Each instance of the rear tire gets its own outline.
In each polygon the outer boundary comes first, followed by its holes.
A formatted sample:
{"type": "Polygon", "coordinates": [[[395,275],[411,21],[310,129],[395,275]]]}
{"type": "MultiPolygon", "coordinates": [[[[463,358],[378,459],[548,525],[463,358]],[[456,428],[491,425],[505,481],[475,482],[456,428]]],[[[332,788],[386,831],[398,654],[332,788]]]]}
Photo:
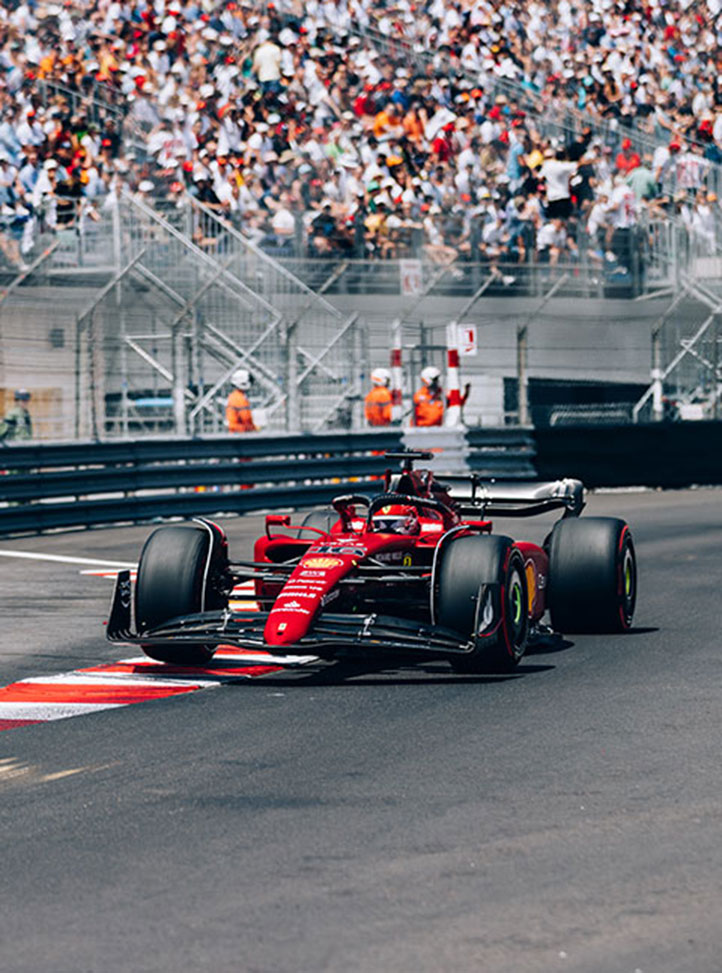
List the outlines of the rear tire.
{"type": "Polygon", "coordinates": [[[619,518],[586,518],[563,520],[556,524],[549,539],[549,587],[547,598],[552,626],[562,633],[615,633],[627,631],[631,625],[636,602],[637,580],[636,560],[633,541],[628,525],[619,518]]]}
{"type": "Polygon", "coordinates": [[[441,626],[458,631],[466,638],[476,637],[476,646],[470,653],[450,659],[454,671],[466,673],[503,672],[513,670],[525,652],[529,631],[527,582],[522,555],[514,546],[511,538],[503,536],[466,536],[451,541],[443,552],[439,571],[436,618],[441,626]],[[500,623],[495,633],[477,638],[479,602],[482,585],[493,585],[492,598],[500,623]]]}
{"type": "MultiPolygon", "coordinates": [[[[208,529],[194,526],[160,527],[150,535],[141,553],[135,589],[135,608],[136,628],[140,634],[179,616],[224,608],[228,600],[220,582],[227,563],[224,551],[216,545],[211,549],[214,539],[208,529]]],[[[143,643],[141,646],[146,655],[155,660],[180,665],[198,665],[208,662],[214,654],[215,646],[201,644],[143,643]]]]}

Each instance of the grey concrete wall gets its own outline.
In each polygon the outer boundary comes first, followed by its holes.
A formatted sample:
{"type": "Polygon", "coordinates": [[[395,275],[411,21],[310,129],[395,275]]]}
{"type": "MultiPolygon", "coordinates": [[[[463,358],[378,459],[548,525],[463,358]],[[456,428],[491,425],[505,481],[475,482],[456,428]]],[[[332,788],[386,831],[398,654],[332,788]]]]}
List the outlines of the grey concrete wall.
{"type": "MultiPolygon", "coordinates": [[[[462,361],[469,375],[512,376],[516,375],[516,334],[518,325],[528,323],[529,376],[562,379],[586,379],[633,382],[645,381],[649,378],[651,326],[668,304],[668,299],[643,301],[553,299],[538,313],[539,301],[525,298],[482,298],[465,320],[478,326],[479,353],[462,361]]],[[[369,325],[374,365],[386,364],[391,337],[390,327],[393,320],[403,314],[410,300],[392,297],[333,295],[330,299],[345,314],[358,310],[369,325]]],[[[445,325],[454,319],[465,303],[463,298],[427,298],[404,325],[404,346],[410,351],[420,343],[423,327],[431,344],[445,345],[445,325]]]]}
{"type": "MultiPolygon", "coordinates": [[[[668,305],[669,298],[640,301],[559,298],[551,300],[540,312],[540,299],[507,297],[482,298],[464,320],[477,326],[478,354],[461,358],[462,381],[471,383],[471,393],[464,417],[471,424],[495,425],[503,423],[503,379],[517,376],[517,330],[520,325],[528,325],[528,374],[530,378],[646,383],[650,378],[652,326],[668,305]]],[[[417,385],[420,364],[435,364],[444,370],[445,327],[464,308],[465,298],[426,298],[404,324],[403,335],[406,385],[412,389],[417,385]],[[436,348],[424,354],[420,346],[424,342],[436,348]]],[[[413,299],[384,296],[333,295],[331,300],[344,314],[358,309],[369,326],[372,366],[387,365],[391,339],[391,324],[396,316],[404,316],[413,299]]],[[[698,308],[680,308],[680,316],[698,314],[698,308]]]]}
{"type": "MultiPolygon", "coordinates": [[[[470,381],[473,390],[464,415],[471,424],[497,425],[503,422],[503,382],[517,374],[517,327],[528,323],[528,376],[532,378],[644,383],[649,382],[652,326],[667,307],[669,298],[642,301],[554,298],[539,312],[539,299],[508,297],[483,297],[465,320],[478,326],[479,349],[476,356],[462,358],[462,381],[470,381]]],[[[95,288],[25,286],[0,305],[0,403],[17,386],[27,386],[34,392],[34,410],[42,437],[63,438],[72,434],[75,386],[75,317],[92,302],[95,288]],[[60,328],[64,335],[64,347],[53,347],[51,332],[60,328]]],[[[408,393],[418,385],[418,372],[425,363],[433,363],[444,369],[445,325],[461,311],[465,298],[435,297],[424,300],[403,327],[408,393]],[[425,353],[420,347],[422,336],[436,349],[425,353]]],[[[369,327],[370,366],[388,365],[392,321],[406,312],[413,300],[390,296],[329,295],[344,317],[357,310],[369,327]]],[[[676,311],[665,346],[665,356],[670,358],[679,345],[679,334],[690,331],[707,311],[690,301],[676,311]]],[[[137,295],[138,312],[150,313],[156,296],[151,294],[137,295]]],[[[107,361],[108,367],[117,372],[118,362],[107,361]]],[[[87,374],[88,361],[82,360],[80,369],[87,374]]],[[[100,372],[104,362],[95,362],[100,372]]]]}

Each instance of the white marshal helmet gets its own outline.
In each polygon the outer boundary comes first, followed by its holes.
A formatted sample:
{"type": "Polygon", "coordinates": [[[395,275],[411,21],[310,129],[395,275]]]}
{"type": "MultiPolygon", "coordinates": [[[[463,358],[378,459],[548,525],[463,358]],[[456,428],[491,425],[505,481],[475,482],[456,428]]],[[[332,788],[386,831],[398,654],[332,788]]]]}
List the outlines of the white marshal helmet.
{"type": "Polygon", "coordinates": [[[441,377],[440,370],[434,366],[426,366],[421,372],[420,376],[422,382],[426,385],[432,385],[438,383],[441,377]]]}
{"type": "Polygon", "coordinates": [[[252,382],[252,377],[248,369],[240,368],[235,370],[231,376],[231,384],[236,388],[243,391],[249,389],[252,382]]]}
{"type": "Polygon", "coordinates": [[[376,368],[371,373],[370,377],[373,385],[382,386],[389,386],[391,381],[391,374],[389,370],[385,368],[376,368]]]}

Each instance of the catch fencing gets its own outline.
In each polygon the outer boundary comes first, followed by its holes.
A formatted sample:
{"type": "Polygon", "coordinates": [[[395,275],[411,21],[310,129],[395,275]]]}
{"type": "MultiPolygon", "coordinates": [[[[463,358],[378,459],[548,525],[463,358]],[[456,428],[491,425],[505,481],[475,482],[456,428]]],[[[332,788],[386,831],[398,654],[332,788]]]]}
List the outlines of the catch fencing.
{"type": "Polygon", "coordinates": [[[225,402],[232,373],[241,366],[249,369],[255,380],[253,396],[257,424],[269,431],[311,431],[360,425],[363,376],[368,373],[368,354],[363,325],[356,314],[344,315],[235,230],[186,196],[182,208],[155,208],[143,199],[127,194],[92,218],[81,212],[75,222],[61,227],[31,270],[0,295],[3,330],[11,346],[23,347],[27,361],[34,361],[28,342],[42,347],[51,332],[64,353],[55,357],[55,390],[63,408],[41,421],[42,435],[103,438],[168,431],[199,434],[225,430],[225,402]]]}
{"type": "MultiPolygon", "coordinates": [[[[0,311],[3,339],[0,360],[6,397],[17,386],[31,386],[35,435],[45,440],[94,438],[100,440],[164,434],[213,435],[225,430],[224,408],[232,372],[242,365],[256,377],[251,399],[259,427],[267,432],[363,429],[363,401],[371,365],[388,360],[391,320],[398,315],[398,301],[388,303],[385,335],[380,334],[378,297],[403,298],[410,390],[423,356],[443,355],[424,338],[439,314],[439,302],[456,298],[480,308],[478,298],[530,299],[540,307],[549,294],[571,299],[629,298],[666,288],[679,291],[686,273],[713,291],[722,279],[722,261],[705,253],[702,243],[674,224],[659,222],[640,228],[629,261],[613,260],[582,247],[577,262],[490,265],[459,260],[444,266],[432,261],[277,260],[242,235],[235,226],[187,196],[174,205],[126,195],[94,219],[84,209],[74,222],[39,240],[43,247],[31,267],[0,290],[0,311]]],[[[660,345],[663,370],[693,334],[677,319],[668,319],[660,345]]],[[[700,384],[693,353],[685,353],[684,366],[676,371],[674,394],[693,391],[700,384]]],[[[704,335],[709,345],[695,350],[709,363],[720,362],[714,328],[704,335]]],[[[480,404],[469,403],[468,421],[478,422],[480,404]]],[[[517,374],[511,348],[505,373],[517,374]]],[[[484,425],[500,421],[484,412],[484,425]]]]}

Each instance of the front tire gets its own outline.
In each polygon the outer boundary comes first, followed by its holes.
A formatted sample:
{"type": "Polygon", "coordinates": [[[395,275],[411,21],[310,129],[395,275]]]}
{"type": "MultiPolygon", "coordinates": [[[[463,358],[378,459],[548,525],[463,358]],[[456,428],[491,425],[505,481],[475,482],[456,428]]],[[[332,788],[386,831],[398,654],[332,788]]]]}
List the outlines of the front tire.
{"type": "MultiPolygon", "coordinates": [[[[223,576],[227,563],[225,545],[220,543],[213,529],[199,526],[170,526],[156,529],[146,541],[140,558],[135,589],[135,608],[136,628],[140,634],[179,616],[220,609],[227,606],[228,599],[223,586],[223,576]]],[[[149,643],[140,645],[147,656],[155,660],[180,665],[197,665],[207,663],[214,654],[215,646],[202,644],[149,643]]]]}
{"type": "Polygon", "coordinates": [[[614,518],[589,518],[561,520],[555,525],[549,540],[549,588],[547,598],[552,626],[562,633],[617,633],[627,631],[631,625],[636,604],[637,576],[636,557],[631,533],[625,521],[614,518]]]}
{"type": "Polygon", "coordinates": [[[529,633],[528,598],[526,575],[522,556],[514,546],[511,538],[503,536],[466,536],[451,541],[442,554],[438,580],[437,605],[437,618],[440,625],[458,631],[466,638],[472,637],[477,644],[470,653],[450,659],[451,665],[457,672],[468,673],[503,672],[512,670],[524,655],[529,633]],[[493,607],[497,623],[493,630],[479,635],[482,613],[488,605],[493,607]],[[483,586],[490,586],[482,603],[483,586]]]}

